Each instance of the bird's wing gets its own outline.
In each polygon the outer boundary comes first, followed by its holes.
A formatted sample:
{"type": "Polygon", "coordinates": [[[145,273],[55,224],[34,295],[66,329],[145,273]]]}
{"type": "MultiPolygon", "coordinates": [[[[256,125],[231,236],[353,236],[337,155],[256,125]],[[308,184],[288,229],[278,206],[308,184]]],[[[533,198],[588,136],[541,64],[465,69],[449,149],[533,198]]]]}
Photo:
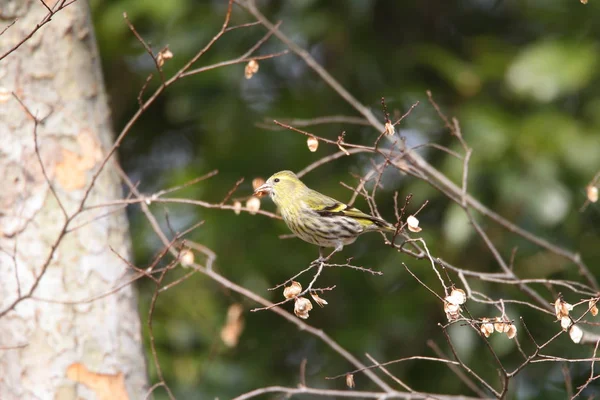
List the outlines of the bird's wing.
{"type": "Polygon", "coordinates": [[[318,196],[318,200],[309,205],[313,211],[322,216],[344,216],[353,218],[364,221],[365,225],[372,223],[384,228],[388,228],[392,225],[381,219],[365,213],[354,207],[350,207],[346,204],[327,196],[317,192],[315,192],[318,196]]]}

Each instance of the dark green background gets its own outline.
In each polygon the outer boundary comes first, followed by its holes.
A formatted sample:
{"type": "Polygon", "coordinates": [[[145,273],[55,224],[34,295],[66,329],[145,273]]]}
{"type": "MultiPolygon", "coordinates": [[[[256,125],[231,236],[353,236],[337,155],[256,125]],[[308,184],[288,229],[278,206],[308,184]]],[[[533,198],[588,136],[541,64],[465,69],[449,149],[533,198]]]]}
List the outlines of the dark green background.
{"type": "MultiPolygon", "coordinates": [[[[305,1],[258,1],[258,5],[271,21],[283,20],[282,30],[307,50],[357,98],[381,117],[380,98],[385,97],[390,112],[404,113],[416,101],[422,102],[399,127],[409,144],[436,143],[462,151],[429,104],[425,92],[430,89],[445,112],[460,119],[463,135],[473,150],[469,178],[469,191],[498,213],[552,242],[579,252],[595,274],[600,270],[599,217],[597,204],[579,213],[585,198],[585,186],[600,168],[600,1],[590,0],[586,6],[575,0],[533,0],[305,1]]],[[[251,179],[284,169],[299,170],[338,148],[322,145],[316,153],[308,152],[303,136],[287,131],[271,131],[255,126],[264,120],[357,114],[293,54],[260,63],[258,75],[246,81],[242,64],[191,76],[171,87],[136,124],[120,149],[121,164],[146,193],[176,185],[217,168],[220,175],[184,191],[177,196],[219,202],[239,177],[247,178],[235,196],[247,196],[251,191],[251,179]]],[[[327,381],[323,378],[354,369],[324,344],[270,312],[245,313],[245,329],[236,348],[227,350],[218,337],[229,305],[241,301],[246,311],[256,305],[199,274],[159,297],[154,323],[161,364],[167,381],[179,399],[229,398],[255,388],[270,385],[297,385],[301,360],[307,358],[307,383],[314,387],[345,388],[343,380],[327,381]]],[[[327,269],[319,281],[320,286],[338,285],[335,291],[324,295],[330,305],[312,311],[308,323],[321,328],[363,361],[367,352],[381,362],[414,355],[435,355],[426,344],[430,339],[449,352],[438,323],[446,322],[440,303],[405,271],[402,262],[441,294],[440,285],[427,262],[414,260],[384,247],[380,235],[365,235],[335,260],[352,256],[356,264],[384,271],[383,278],[345,269],[327,269]]],[[[117,133],[137,109],[137,94],[154,65],[121,17],[124,10],[144,38],[157,50],[168,44],[175,56],[164,66],[167,77],[179,68],[220,29],[226,8],[226,1],[92,0],[92,11],[117,133]]],[[[282,222],[258,216],[186,206],[154,204],[153,211],[165,225],[165,210],[174,229],[182,230],[203,219],[207,222],[189,237],[213,249],[218,255],[215,268],[229,279],[277,302],[282,295],[265,290],[302,270],[317,254],[317,248],[296,239],[278,240],[287,230],[282,222]]],[[[499,272],[499,266],[456,206],[422,181],[393,172],[386,174],[378,199],[383,217],[393,221],[393,191],[414,195],[411,212],[427,199],[430,203],[421,216],[422,234],[434,256],[466,269],[499,272]]],[[[514,272],[521,277],[581,279],[572,265],[481,218],[482,224],[505,258],[518,246],[514,272]]],[[[443,364],[413,360],[389,369],[419,391],[473,395],[443,364]]],[[[565,386],[560,363],[530,365],[511,384],[511,398],[565,399],[565,386]]],[[[338,182],[357,183],[352,174],[364,174],[371,165],[368,156],[359,155],[335,161],[305,176],[306,184],[345,201],[352,195],[338,182]]],[[[463,360],[488,381],[499,387],[494,361],[479,338],[467,327],[455,326],[450,330],[463,360]]],[[[265,29],[259,26],[226,34],[196,65],[203,66],[237,57],[264,35],[265,29]]],[[[137,265],[145,266],[162,247],[136,206],[129,210],[137,265]]],[[[560,329],[551,317],[524,307],[508,306],[510,318],[524,318],[537,340],[543,342],[560,329]]],[[[347,142],[371,144],[378,133],[369,127],[346,125],[322,125],[308,130],[334,140],[345,129],[347,142]]],[[[422,149],[420,154],[458,183],[463,164],[437,149],[422,149]]],[[[490,341],[509,370],[522,362],[513,342],[496,333],[490,341]]],[[[545,353],[572,358],[591,356],[592,348],[575,345],[564,334],[545,353]]],[[[474,288],[494,298],[524,298],[514,287],[475,282],[474,288]]],[[[568,364],[575,387],[589,376],[589,364],[568,364]]],[[[146,317],[153,284],[140,283],[140,312],[146,317]]],[[[492,307],[468,304],[475,317],[498,315],[492,307]]],[[[235,6],[231,24],[253,21],[249,14],[235,6]]],[[[273,37],[258,54],[284,50],[283,44],[273,37]]],[[[361,374],[356,376],[357,389],[376,390],[361,374]]],[[[533,349],[520,323],[518,334],[528,353],[533,349]]],[[[537,286],[550,303],[557,295],[537,286]]],[[[569,294],[566,300],[574,304],[581,296],[569,294]]],[[[175,279],[186,271],[174,270],[169,277],[175,279]]],[[[272,203],[265,199],[263,208],[274,210],[272,203]]],[[[151,378],[157,378],[149,361],[151,378]]],[[[590,387],[587,396],[600,391],[590,387]]]]}

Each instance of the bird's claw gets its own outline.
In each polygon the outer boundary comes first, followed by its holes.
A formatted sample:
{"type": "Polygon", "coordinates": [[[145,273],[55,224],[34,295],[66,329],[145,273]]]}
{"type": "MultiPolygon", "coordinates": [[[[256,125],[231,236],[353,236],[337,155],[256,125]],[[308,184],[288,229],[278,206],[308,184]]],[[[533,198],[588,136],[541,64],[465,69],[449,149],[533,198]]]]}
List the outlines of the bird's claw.
{"type": "Polygon", "coordinates": [[[325,257],[320,256],[318,259],[312,261],[311,264],[312,265],[317,265],[323,263],[327,261],[327,258],[325,257]]]}

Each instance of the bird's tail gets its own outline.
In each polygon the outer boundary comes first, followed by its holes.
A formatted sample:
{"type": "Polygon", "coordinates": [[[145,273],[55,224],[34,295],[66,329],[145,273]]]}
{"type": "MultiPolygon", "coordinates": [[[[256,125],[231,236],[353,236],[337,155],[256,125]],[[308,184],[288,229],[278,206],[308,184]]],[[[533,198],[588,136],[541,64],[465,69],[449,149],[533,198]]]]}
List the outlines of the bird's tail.
{"type": "Polygon", "coordinates": [[[384,232],[395,233],[397,228],[393,225],[389,223],[384,220],[378,218],[373,220],[374,223],[378,226],[380,230],[384,232]]]}

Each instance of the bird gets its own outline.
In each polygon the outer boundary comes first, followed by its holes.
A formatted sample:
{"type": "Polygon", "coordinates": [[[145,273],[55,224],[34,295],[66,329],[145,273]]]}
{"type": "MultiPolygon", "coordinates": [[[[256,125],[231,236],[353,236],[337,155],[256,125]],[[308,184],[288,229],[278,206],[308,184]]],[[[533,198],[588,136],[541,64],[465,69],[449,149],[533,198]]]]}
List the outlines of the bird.
{"type": "Polygon", "coordinates": [[[342,202],[307,187],[292,171],[284,170],[274,174],[255,190],[254,194],[259,197],[269,195],[280,211],[283,219],[290,230],[299,238],[309,243],[319,246],[319,261],[328,260],[333,254],[342,250],[345,245],[353,244],[359,235],[368,232],[384,232],[395,233],[397,228],[380,218],[365,213],[342,202]],[[322,256],[325,248],[335,248],[327,257],[322,256]]]}

